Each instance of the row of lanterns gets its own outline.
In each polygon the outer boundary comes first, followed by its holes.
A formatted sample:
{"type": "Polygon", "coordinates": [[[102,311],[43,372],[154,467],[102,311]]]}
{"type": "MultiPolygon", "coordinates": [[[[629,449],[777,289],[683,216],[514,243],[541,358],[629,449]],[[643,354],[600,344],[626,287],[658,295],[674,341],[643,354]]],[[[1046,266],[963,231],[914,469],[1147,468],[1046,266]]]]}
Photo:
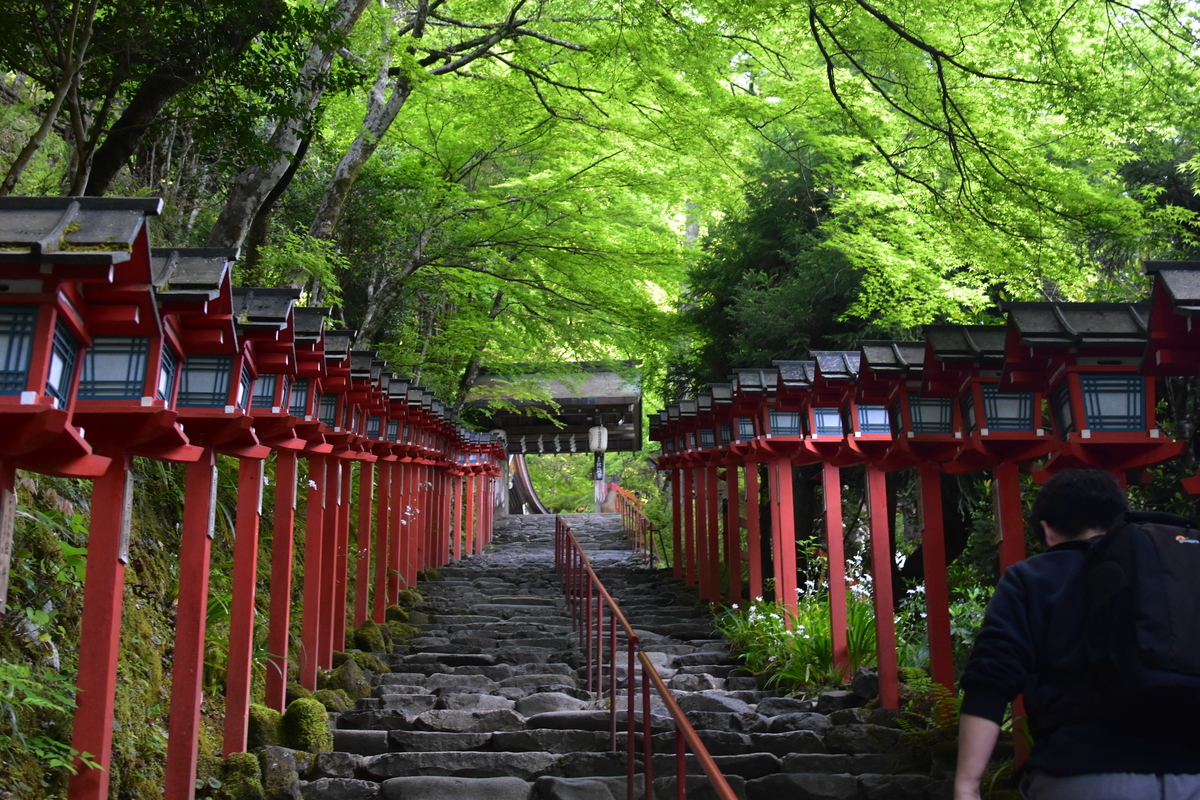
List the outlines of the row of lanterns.
{"type": "MultiPolygon", "coordinates": [[[[834,658],[844,668],[848,660],[840,468],[860,464],[865,467],[869,520],[869,543],[883,705],[896,708],[899,695],[885,475],[892,470],[915,469],[918,477],[931,670],[934,680],[950,688],[954,681],[940,475],[991,470],[1001,569],[1025,557],[1020,474],[1024,470],[1040,481],[1056,470],[1075,467],[1109,469],[1123,481],[1144,481],[1147,468],[1179,456],[1186,445],[1168,438],[1155,424],[1158,376],[1200,374],[1200,334],[1192,333],[1192,316],[1200,312],[1200,262],[1145,262],[1156,281],[1151,301],[1132,303],[1007,303],[1005,326],[926,325],[923,341],[863,341],[856,351],[813,352],[811,361],[776,361],[770,369],[738,369],[727,380],[650,416],[650,438],[661,444],[660,469],[672,471],[673,533],[676,575],[698,585],[704,598],[719,603],[722,548],[730,579],[730,602],[742,598],[740,479],[745,476],[749,596],[763,595],[758,465],[766,465],[775,594],[787,606],[796,608],[797,579],[791,467],[822,464],[834,658]],[[725,470],[728,502],[723,533],[717,496],[720,468],[725,470]]],[[[1200,479],[1188,479],[1184,487],[1200,493],[1200,479]]]]}
{"type": "Polygon", "coordinates": [[[150,248],[148,220],[162,211],[160,199],[0,198],[0,460],[0,611],[6,594],[13,529],[16,469],[93,481],[73,748],[92,754],[98,768],[81,768],[69,783],[70,800],[106,799],[125,567],[129,561],[133,456],[187,465],[165,791],[168,800],[192,798],[196,771],[210,552],[213,535],[217,453],[239,460],[229,667],[226,690],[225,752],[244,750],[250,692],[259,525],[266,456],[277,455],[268,652],[275,654],[267,673],[267,704],[282,709],[288,665],[293,531],[300,457],[308,461],[300,683],[311,689],[345,636],[354,464],[359,467],[354,622],[383,621],[385,607],[425,569],[482,547],[489,538],[505,450],[502,434],[468,432],[430,391],[389,374],[374,353],[351,349],[353,332],[327,328],[328,309],[297,307],[298,290],[232,287],[231,272],[236,250],[150,248]]]}

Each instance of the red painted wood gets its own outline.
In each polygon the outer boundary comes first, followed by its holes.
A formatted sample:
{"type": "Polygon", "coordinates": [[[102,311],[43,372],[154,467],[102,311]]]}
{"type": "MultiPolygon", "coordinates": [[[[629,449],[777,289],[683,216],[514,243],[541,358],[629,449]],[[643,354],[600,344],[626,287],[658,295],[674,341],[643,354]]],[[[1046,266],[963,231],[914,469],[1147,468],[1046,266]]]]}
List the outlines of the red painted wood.
{"type": "Polygon", "coordinates": [[[751,600],[762,598],[764,590],[762,568],[759,478],[757,463],[747,462],[745,472],[747,536],[749,592],[751,600]]]}
{"type": "Polygon", "coordinates": [[[299,670],[299,682],[306,688],[316,691],[320,627],[321,581],[323,550],[322,531],[325,517],[324,506],[326,479],[326,462],[334,460],[313,454],[309,459],[309,486],[307,494],[304,557],[302,633],[302,643],[299,670]]]}
{"type": "Polygon", "coordinates": [[[406,543],[404,534],[405,506],[404,484],[407,468],[405,464],[397,462],[392,468],[392,490],[391,511],[389,521],[390,530],[388,586],[387,591],[387,604],[391,605],[397,602],[400,589],[406,555],[406,543]]]}
{"type": "Polygon", "coordinates": [[[467,522],[467,550],[470,554],[476,552],[474,545],[476,528],[475,517],[475,508],[476,494],[475,489],[476,475],[470,475],[467,479],[467,506],[466,510],[467,522]]]}
{"type": "Polygon", "coordinates": [[[168,742],[164,780],[164,800],[193,800],[197,768],[208,594],[214,491],[216,478],[215,455],[211,448],[205,448],[205,452],[199,461],[187,464],[180,558],[179,583],[168,732],[168,742]]]}
{"type": "Polygon", "coordinates": [[[372,619],[378,623],[384,623],[388,597],[388,569],[390,557],[389,541],[389,516],[391,505],[392,462],[380,461],[378,465],[378,484],[379,488],[376,515],[375,552],[375,567],[373,589],[372,619]]]}
{"type": "Polygon", "coordinates": [[[229,647],[227,666],[223,753],[243,752],[246,748],[249,705],[251,701],[251,683],[259,530],[263,481],[263,462],[259,459],[240,458],[239,463],[232,592],[229,647]]]}
{"type": "Polygon", "coordinates": [[[345,650],[349,599],[349,567],[351,500],[353,488],[352,475],[352,461],[347,460],[343,462],[340,501],[338,509],[338,543],[333,617],[332,646],[333,650],[345,650]]]}
{"type": "Polygon", "coordinates": [[[738,465],[728,465],[726,475],[727,495],[728,501],[725,528],[726,537],[725,546],[729,576],[729,604],[741,604],[743,597],[741,554],[741,522],[738,465]]]}
{"type": "Polygon", "coordinates": [[[694,534],[695,538],[694,551],[697,567],[700,598],[706,600],[711,599],[712,591],[711,586],[712,578],[709,545],[708,483],[705,469],[701,467],[693,470],[693,476],[695,484],[695,499],[694,503],[695,525],[694,534]]]}
{"type": "Polygon", "coordinates": [[[276,472],[272,551],[269,624],[267,649],[270,654],[265,684],[266,690],[265,705],[282,712],[285,706],[290,630],[290,613],[293,570],[296,485],[296,452],[289,450],[279,450],[276,457],[276,472]]]}
{"type": "Polygon", "coordinates": [[[828,565],[829,591],[833,657],[835,665],[841,669],[845,677],[849,677],[849,658],[847,636],[848,621],[844,545],[844,527],[842,510],[840,468],[825,460],[823,464],[823,493],[825,508],[825,534],[828,565]]]}
{"type": "Polygon", "coordinates": [[[672,516],[672,564],[673,574],[676,579],[682,579],[684,572],[683,556],[681,507],[682,481],[682,470],[675,469],[670,480],[671,488],[672,516]]]}
{"type": "Polygon", "coordinates": [[[949,689],[954,689],[954,667],[949,608],[950,601],[945,548],[940,466],[932,462],[923,462],[917,467],[920,490],[922,533],[922,551],[925,580],[926,621],[930,650],[931,675],[933,680],[949,689]]]}
{"type": "Polygon", "coordinates": [[[696,559],[695,502],[694,470],[690,467],[685,467],[680,470],[683,486],[684,557],[684,573],[685,583],[689,585],[696,585],[697,581],[696,559]]]}
{"type": "Polygon", "coordinates": [[[994,503],[998,530],[1001,538],[999,544],[1000,566],[1002,574],[1010,566],[1025,558],[1025,524],[1023,516],[1019,468],[1016,464],[1009,462],[1002,462],[993,468],[994,503]]]}
{"type": "Polygon", "coordinates": [[[894,610],[892,590],[892,553],[889,535],[885,473],[868,462],[866,466],[870,519],[872,588],[874,602],[878,665],[880,684],[880,703],[883,708],[894,709],[899,708],[899,681],[894,624],[894,610]]]}
{"type": "Polygon", "coordinates": [[[776,547],[774,553],[776,597],[792,615],[797,611],[797,580],[792,468],[790,458],[775,458],[767,464],[772,491],[771,504],[773,528],[773,543],[776,547]]]}
{"type": "Polygon", "coordinates": [[[326,461],[326,475],[324,513],[322,523],[319,599],[318,608],[318,632],[316,657],[319,668],[328,670],[332,668],[332,654],[334,647],[334,607],[336,587],[337,553],[339,533],[338,524],[338,511],[343,463],[339,457],[328,457],[326,461]]]}
{"type": "Polygon", "coordinates": [[[361,462],[360,469],[358,491],[358,521],[356,533],[356,561],[354,625],[356,629],[367,621],[370,595],[371,573],[370,567],[372,522],[374,499],[374,464],[369,462],[361,462]]]}
{"type": "Polygon", "coordinates": [[[703,472],[706,482],[707,551],[710,579],[708,601],[715,603],[721,603],[721,541],[719,505],[719,488],[718,471],[715,464],[710,463],[703,472]]]}
{"type": "MultiPolygon", "coordinates": [[[[108,800],[114,706],[119,649],[125,565],[120,559],[122,528],[128,521],[123,503],[131,459],[127,455],[113,453],[108,471],[94,481],[87,550],[88,566],[85,583],[79,647],[79,665],[72,742],[74,750],[87,753],[100,768],[87,768],[77,763],[78,772],[69,779],[68,794],[69,800],[108,800]]],[[[11,487],[12,467],[4,467],[6,486],[11,487]]]]}
{"type": "Polygon", "coordinates": [[[460,511],[462,498],[461,493],[461,477],[457,475],[450,475],[451,522],[453,547],[453,558],[457,560],[461,559],[462,553],[461,518],[460,511]]]}
{"type": "Polygon", "coordinates": [[[442,492],[443,547],[442,551],[444,563],[450,563],[451,559],[456,557],[451,539],[453,535],[453,502],[452,489],[453,477],[446,470],[440,471],[442,492]]]}

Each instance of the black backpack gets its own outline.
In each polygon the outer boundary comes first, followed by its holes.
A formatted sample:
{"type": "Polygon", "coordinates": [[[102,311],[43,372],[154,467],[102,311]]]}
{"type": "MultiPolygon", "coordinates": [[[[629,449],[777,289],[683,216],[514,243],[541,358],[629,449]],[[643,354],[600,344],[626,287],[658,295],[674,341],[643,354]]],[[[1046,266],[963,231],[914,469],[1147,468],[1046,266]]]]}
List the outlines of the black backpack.
{"type": "Polygon", "coordinates": [[[1084,680],[1089,696],[1090,716],[1147,736],[1173,736],[1181,729],[1194,731],[1200,710],[1200,529],[1190,520],[1170,514],[1151,512],[1129,512],[1091,547],[1087,557],[1088,604],[1081,647],[1084,680]]]}

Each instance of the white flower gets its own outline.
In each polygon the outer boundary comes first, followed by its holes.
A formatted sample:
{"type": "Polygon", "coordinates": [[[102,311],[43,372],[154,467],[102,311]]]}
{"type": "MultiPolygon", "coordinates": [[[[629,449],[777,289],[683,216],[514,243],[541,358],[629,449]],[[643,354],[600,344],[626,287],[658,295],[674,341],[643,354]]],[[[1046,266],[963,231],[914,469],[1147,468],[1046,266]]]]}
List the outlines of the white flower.
{"type": "Polygon", "coordinates": [[[736,610],[739,608],[738,604],[732,604],[731,608],[734,610],[736,610]]]}
{"type": "Polygon", "coordinates": [[[318,487],[317,483],[313,480],[310,479],[308,482],[308,488],[314,490],[316,490],[318,487]]]}
{"type": "Polygon", "coordinates": [[[266,486],[270,486],[271,484],[269,477],[265,475],[262,476],[263,485],[266,486]]]}

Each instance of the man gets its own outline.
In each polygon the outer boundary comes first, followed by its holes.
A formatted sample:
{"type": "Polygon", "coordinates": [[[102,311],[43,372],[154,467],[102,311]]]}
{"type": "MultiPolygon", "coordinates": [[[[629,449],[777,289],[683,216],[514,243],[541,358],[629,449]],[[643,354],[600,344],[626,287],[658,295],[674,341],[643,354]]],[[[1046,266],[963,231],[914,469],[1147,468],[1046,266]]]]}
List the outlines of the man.
{"type": "Polygon", "coordinates": [[[1138,735],[1099,719],[1086,695],[1081,702],[1080,644],[1087,610],[1087,556],[1092,546],[1128,511],[1124,492],[1110,473],[1094,470],[1066,470],[1052,477],[1039,492],[1032,510],[1032,521],[1049,550],[1009,568],[995,591],[961,682],[964,692],[960,724],[958,765],[954,789],[955,800],[973,800],[980,797],[980,783],[997,738],[1007,705],[1022,694],[1034,745],[1023,771],[1022,793],[1030,800],[1200,800],[1200,739],[1196,735],[1200,720],[1180,720],[1179,730],[1158,735],[1138,735]]]}

